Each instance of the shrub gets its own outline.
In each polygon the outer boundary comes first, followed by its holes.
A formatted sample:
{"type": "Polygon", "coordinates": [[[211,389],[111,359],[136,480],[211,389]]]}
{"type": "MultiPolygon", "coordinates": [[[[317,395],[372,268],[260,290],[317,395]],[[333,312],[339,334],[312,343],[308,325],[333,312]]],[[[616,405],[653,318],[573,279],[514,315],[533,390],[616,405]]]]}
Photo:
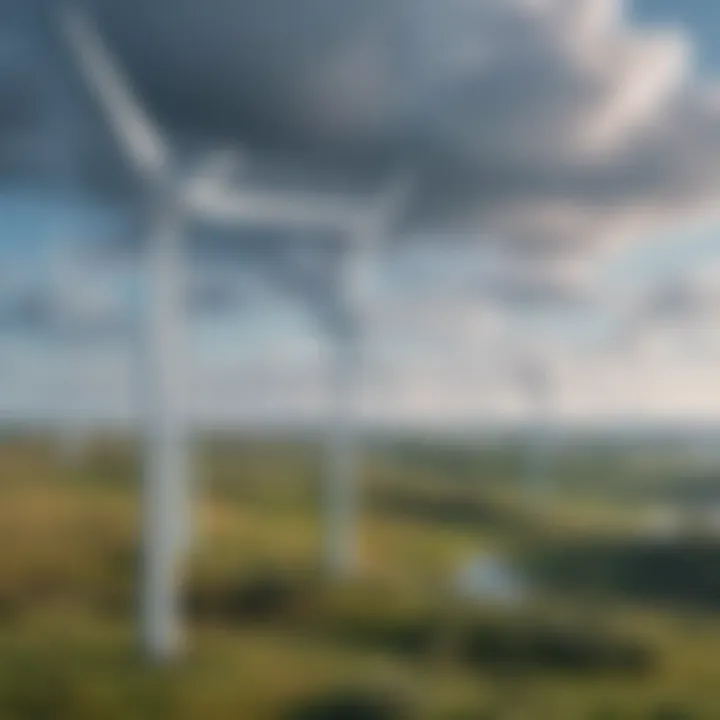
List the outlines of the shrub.
{"type": "Polygon", "coordinates": [[[252,621],[285,620],[297,615],[310,600],[313,594],[313,584],[308,577],[301,574],[271,569],[265,569],[217,582],[191,582],[186,591],[185,606],[189,613],[200,618],[239,622],[252,621]]]}
{"type": "Polygon", "coordinates": [[[385,689],[369,688],[348,688],[333,691],[303,704],[289,713],[289,720],[399,720],[415,718],[417,714],[413,712],[413,703],[402,694],[385,689]]]}
{"type": "Polygon", "coordinates": [[[479,618],[470,622],[461,638],[460,657],[471,665],[499,668],[525,668],[586,673],[600,672],[642,673],[651,669],[654,663],[654,654],[651,649],[637,640],[617,634],[600,633],[587,628],[567,626],[535,620],[529,622],[505,621],[498,623],[479,618]]]}
{"type": "Polygon", "coordinates": [[[717,572],[720,555],[720,543],[714,540],[679,538],[669,542],[661,542],[645,539],[599,539],[573,545],[552,546],[534,554],[529,562],[538,580],[556,589],[588,593],[621,595],[626,598],[692,608],[720,608],[720,577],[717,572]]]}

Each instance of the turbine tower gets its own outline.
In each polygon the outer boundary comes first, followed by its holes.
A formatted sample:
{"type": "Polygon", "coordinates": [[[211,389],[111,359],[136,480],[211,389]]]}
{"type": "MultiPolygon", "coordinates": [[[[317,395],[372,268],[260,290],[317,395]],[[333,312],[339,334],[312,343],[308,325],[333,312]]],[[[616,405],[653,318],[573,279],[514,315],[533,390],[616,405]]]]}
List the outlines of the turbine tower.
{"type": "Polygon", "coordinates": [[[557,428],[555,426],[555,386],[548,361],[529,351],[521,360],[517,379],[524,394],[529,402],[531,410],[529,425],[530,437],[527,455],[526,480],[527,492],[538,502],[545,502],[553,491],[553,470],[552,463],[555,457],[557,428]]]}
{"type": "MultiPolygon", "coordinates": [[[[329,232],[348,242],[348,255],[359,256],[350,263],[354,276],[387,223],[388,214],[398,206],[396,187],[404,197],[405,183],[392,183],[391,191],[381,193],[380,213],[362,199],[325,193],[258,189],[250,186],[230,188],[226,162],[203,162],[187,173],[171,152],[166,136],[152,123],[124,75],[119,70],[95,28],[78,6],[65,6],[61,26],[84,81],[100,106],[107,124],[135,174],[145,201],[147,290],[145,334],[146,426],[147,449],[144,490],[142,613],[143,643],[152,660],[167,661],[178,652],[181,640],[177,606],[182,557],[189,541],[188,417],[184,396],[185,386],[183,323],[184,290],[182,233],[189,218],[241,228],[265,226],[278,229],[329,232]]],[[[350,569],[353,555],[347,536],[355,531],[350,525],[353,477],[347,395],[344,391],[338,402],[343,420],[338,431],[327,493],[329,546],[335,548],[329,570],[350,569]]],[[[357,329],[343,333],[342,358],[338,363],[337,390],[347,390],[355,376],[354,363],[357,329]]],[[[354,306],[354,298],[348,296],[348,307],[354,306]]]]}

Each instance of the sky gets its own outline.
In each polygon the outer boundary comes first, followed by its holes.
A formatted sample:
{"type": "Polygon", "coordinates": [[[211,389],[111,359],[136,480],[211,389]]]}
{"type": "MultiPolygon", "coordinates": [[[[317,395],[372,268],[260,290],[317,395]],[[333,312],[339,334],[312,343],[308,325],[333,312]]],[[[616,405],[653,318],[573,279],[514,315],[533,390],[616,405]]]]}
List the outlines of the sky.
{"type": "Polygon", "coordinates": [[[720,8],[709,0],[684,0],[680,2],[673,0],[634,0],[630,9],[638,21],[646,23],[668,23],[681,25],[692,37],[698,64],[698,72],[711,76],[720,69],[720,46],[718,40],[720,17],[720,8]]]}
{"type": "MultiPolygon", "coordinates": [[[[375,2],[309,0],[225,3],[215,0],[169,0],[87,1],[87,11],[177,160],[178,173],[195,173],[207,145],[247,149],[249,182],[347,186],[363,198],[398,167],[413,171],[413,195],[392,229],[393,241],[378,261],[375,293],[363,309],[365,381],[359,393],[364,415],[378,423],[470,425],[534,417],[538,390],[528,386],[528,367],[540,367],[552,387],[557,416],[595,421],[711,417],[720,413],[720,393],[713,397],[716,331],[711,315],[713,267],[720,267],[716,194],[720,191],[720,10],[709,0],[443,0],[375,2]],[[669,319],[657,298],[677,282],[705,301],[686,304],[669,319]],[[643,311],[627,331],[618,317],[641,298],[643,311]]],[[[78,414],[118,418],[137,414],[136,337],[129,328],[68,341],[52,330],[58,242],[77,248],[139,235],[137,180],[64,44],[56,17],[48,17],[43,3],[0,0],[0,128],[0,299],[22,319],[0,328],[0,416],[17,419],[78,414]],[[16,295],[36,297],[30,315],[16,295]]],[[[199,287],[232,285],[228,307],[196,308],[189,317],[190,390],[197,417],[207,422],[247,423],[320,420],[327,411],[333,343],[317,317],[317,302],[328,303],[329,275],[301,275],[296,260],[269,254],[270,281],[240,256],[212,258],[209,229],[190,227],[191,281],[199,287]],[[288,293],[290,276],[313,306],[288,293]],[[227,271],[222,281],[208,269],[215,261],[227,271]]],[[[137,322],[139,269],[121,272],[80,252],[70,303],[86,324],[116,315],[137,322]]]]}

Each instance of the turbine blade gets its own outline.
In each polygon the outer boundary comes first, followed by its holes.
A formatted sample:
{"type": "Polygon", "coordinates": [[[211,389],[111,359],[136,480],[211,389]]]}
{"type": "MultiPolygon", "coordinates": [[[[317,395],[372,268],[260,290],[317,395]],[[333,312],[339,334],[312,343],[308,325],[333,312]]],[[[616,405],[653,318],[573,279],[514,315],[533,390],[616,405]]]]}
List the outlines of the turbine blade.
{"type": "Polygon", "coordinates": [[[115,137],[134,168],[145,175],[157,175],[165,165],[168,152],[162,137],[142,108],[137,96],[107,50],[96,28],[77,6],[65,8],[61,16],[62,30],[83,78],[96,99],[115,137]]]}
{"type": "Polygon", "coordinates": [[[303,227],[345,232],[358,214],[358,204],[341,198],[335,198],[303,192],[280,193],[275,191],[241,190],[228,190],[218,184],[210,182],[195,182],[188,186],[184,195],[186,206],[199,217],[214,222],[229,224],[263,225],[281,227],[303,227]]]}

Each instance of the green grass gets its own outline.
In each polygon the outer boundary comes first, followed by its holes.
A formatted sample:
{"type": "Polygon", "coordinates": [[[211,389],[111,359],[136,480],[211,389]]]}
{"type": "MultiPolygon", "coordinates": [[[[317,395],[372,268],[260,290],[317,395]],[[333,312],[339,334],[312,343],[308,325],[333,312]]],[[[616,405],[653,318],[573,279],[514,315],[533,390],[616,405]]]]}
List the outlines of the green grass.
{"type": "Polygon", "coordinates": [[[322,463],[317,448],[299,443],[244,441],[207,442],[199,452],[196,524],[198,542],[189,563],[185,594],[188,647],[183,661],[164,670],[147,666],[138,650],[135,628],[139,520],[137,459],[125,443],[109,441],[100,444],[76,467],[59,466],[50,446],[38,439],[0,444],[0,720],[191,718],[420,718],[534,720],[720,718],[720,618],[639,602],[608,581],[573,599],[549,583],[532,606],[514,611],[463,604],[449,596],[449,581],[458,563],[484,550],[503,551],[529,561],[542,549],[573,549],[568,558],[581,563],[583,548],[592,548],[596,566],[633,555],[621,543],[632,543],[632,515],[625,506],[630,487],[646,487],[649,463],[620,457],[574,453],[559,470],[563,492],[540,507],[525,500],[515,472],[523,465],[515,447],[480,449],[425,444],[377,447],[367,460],[362,527],[362,568],[358,579],[341,587],[327,585],[318,570],[320,539],[318,504],[322,463]],[[615,468],[605,490],[591,482],[601,467],[615,468]],[[597,537],[612,540],[613,553],[598,550],[597,537]]]}

